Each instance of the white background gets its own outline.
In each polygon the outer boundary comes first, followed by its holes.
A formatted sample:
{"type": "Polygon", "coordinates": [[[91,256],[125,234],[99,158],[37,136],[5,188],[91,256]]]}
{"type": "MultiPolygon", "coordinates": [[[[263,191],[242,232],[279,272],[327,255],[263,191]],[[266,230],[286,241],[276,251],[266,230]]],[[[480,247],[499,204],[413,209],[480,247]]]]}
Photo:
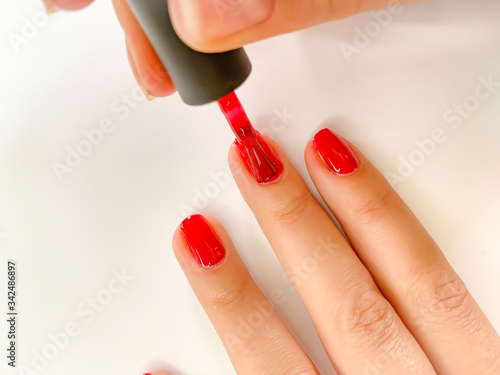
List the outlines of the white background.
{"type": "MultiPolygon", "coordinates": [[[[233,136],[215,104],[197,108],[185,106],[177,96],[148,102],[141,99],[127,115],[112,109],[123,95],[138,91],[126,59],[123,35],[108,1],[100,1],[83,11],[72,13],[61,12],[44,21],[39,3],[32,1],[0,0],[0,270],[2,374],[19,373],[6,366],[6,259],[18,262],[18,364],[31,368],[34,356],[45,349],[54,356],[38,374],[134,375],[157,369],[170,369],[176,374],[234,374],[232,366],[172,254],[170,242],[174,230],[185,214],[197,211],[218,217],[225,225],[259,285],[267,292],[280,288],[288,299],[277,309],[325,374],[333,374],[303,306],[282,278],[283,273],[253,217],[233,183],[214,189],[212,174],[226,175],[226,153],[233,136]],[[54,162],[64,163],[68,147],[75,148],[85,137],[81,131],[95,129],[106,117],[114,122],[115,129],[59,183],[52,167],[54,162]],[[124,271],[135,278],[89,323],[78,311],[87,300],[106,290],[114,272],[124,271]],[[61,332],[70,321],[78,325],[79,333],[57,355],[49,351],[50,335],[61,332]],[[21,34],[25,22],[35,17],[41,26],[16,50],[9,38],[21,34]],[[195,200],[205,189],[212,196],[203,209],[195,200]]],[[[355,143],[382,171],[397,174],[401,158],[417,157],[415,141],[428,138],[435,128],[443,128],[448,138],[396,187],[444,251],[496,327],[500,329],[500,194],[500,88],[478,106],[456,131],[443,118],[445,112],[474,93],[480,77],[500,79],[500,2],[493,0],[457,1],[449,0],[407,5],[349,64],[340,47],[344,43],[353,44],[357,26],[363,30],[374,19],[370,13],[248,46],[255,71],[238,92],[256,128],[265,129],[272,123],[282,124],[273,134],[307,179],[302,155],[304,147],[317,130],[327,125],[355,143]],[[288,123],[276,123],[275,112],[285,110],[296,117],[288,123]]]]}

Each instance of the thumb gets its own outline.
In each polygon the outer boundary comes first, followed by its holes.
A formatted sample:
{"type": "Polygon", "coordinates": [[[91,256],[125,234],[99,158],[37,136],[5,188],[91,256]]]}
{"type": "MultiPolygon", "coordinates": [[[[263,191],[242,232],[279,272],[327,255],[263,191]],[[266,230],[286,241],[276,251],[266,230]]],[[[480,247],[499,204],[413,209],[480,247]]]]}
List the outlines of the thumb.
{"type": "Polygon", "coordinates": [[[346,17],[350,15],[387,6],[399,6],[403,2],[408,2],[412,0],[168,0],[169,9],[173,24],[180,37],[188,44],[198,50],[208,52],[217,52],[236,48],[248,43],[274,36],[302,29],[333,20],[346,17]]]}

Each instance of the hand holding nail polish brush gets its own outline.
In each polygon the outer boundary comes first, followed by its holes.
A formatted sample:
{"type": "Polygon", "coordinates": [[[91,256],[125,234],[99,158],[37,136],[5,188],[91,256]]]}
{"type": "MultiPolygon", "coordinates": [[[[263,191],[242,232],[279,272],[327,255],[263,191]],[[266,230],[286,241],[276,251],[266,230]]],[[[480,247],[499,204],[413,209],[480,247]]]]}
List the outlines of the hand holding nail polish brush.
{"type": "Polygon", "coordinates": [[[184,102],[189,105],[200,105],[218,101],[219,105],[236,136],[236,143],[248,168],[260,183],[272,182],[279,177],[282,167],[270,148],[262,137],[254,129],[234,92],[246,79],[249,75],[251,70],[251,64],[243,48],[220,53],[204,53],[194,50],[188,46],[178,37],[171,23],[166,0],[127,0],[131,8],[184,102]]]}

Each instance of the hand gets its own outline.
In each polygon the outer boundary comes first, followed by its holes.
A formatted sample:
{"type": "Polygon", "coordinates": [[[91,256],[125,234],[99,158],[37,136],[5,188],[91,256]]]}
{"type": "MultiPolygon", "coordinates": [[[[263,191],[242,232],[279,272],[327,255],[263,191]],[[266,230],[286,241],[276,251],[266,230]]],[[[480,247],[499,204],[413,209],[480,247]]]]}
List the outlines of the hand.
{"type": "MultiPolygon", "coordinates": [[[[333,365],[339,374],[440,374],[445,375],[500,374],[500,338],[441,251],[410,210],[375,167],[352,145],[325,128],[306,146],[305,159],[309,173],[317,189],[347,236],[347,241],[326,212],[309,191],[301,177],[276,143],[266,138],[276,154],[274,165],[282,163],[283,169],[277,180],[271,183],[258,183],[244,161],[248,158],[243,148],[232,147],[229,154],[229,164],[240,191],[253,212],[282,265],[312,317],[317,331],[333,365]]],[[[199,300],[217,331],[238,374],[306,375],[318,374],[317,369],[278,316],[274,307],[280,303],[280,295],[270,295],[268,300],[255,284],[222,225],[214,218],[195,215],[185,219],[173,236],[173,247],[177,258],[199,300]]]]}
{"type": "MultiPolygon", "coordinates": [[[[168,4],[173,24],[180,37],[193,48],[201,51],[214,52],[230,50],[255,41],[313,26],[318,24],[386,6],[398,6],[413,0],[345,0],[341,1],[331,0],[303,0],[299,1],[285,0],[169,0],[168,4]]],[[[136,80],[148,98],[167,96],[175,92],[172,82],[125,0],[113,0],[116,13],[125,32],[128,58],[136,80]]],[[[43,0],[48,10],[53,11],[58,8],[69,9],[79,9],[89,4],[93,0],[43,0]]]]}

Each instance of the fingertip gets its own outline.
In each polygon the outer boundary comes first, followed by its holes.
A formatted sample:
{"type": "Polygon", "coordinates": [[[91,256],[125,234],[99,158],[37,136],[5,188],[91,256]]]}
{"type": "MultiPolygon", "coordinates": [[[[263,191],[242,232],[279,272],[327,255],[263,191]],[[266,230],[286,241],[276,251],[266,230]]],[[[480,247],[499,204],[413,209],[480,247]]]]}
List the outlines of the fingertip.
{"type": "Polygon", "coordinates": [[[239,34],[249,34],[254,35],[253,29],[259,29],[259,25],[272,16],[274,8],[274,0],[254,0],[250,2],[229,2],[225,4],[205,1],[168,0],[168,6],[172,25],[183,42],[192,48],[201,52],[221,52],[241,47],[247,39],[239,34]]]}
{"type": "Polygon", "coordinates": [[[228,160],[231,172],[240,190],[245,186],[251,186],[255,187],[256,182],[260,186],[270,186],[279,182],[288,175],[294,171],[294,167],[284,151],[277,142],[270,137],[257,132],[257,144],[261,147],[253,149],[251,146],[250,150],[234,141],[229,151],[228,160]],[[256,159],[252,154],[256,152],[260,153],[256,159]]]}
{"type": "Polygon", "coordinates": [[[113,0],[113,5],[119,21],[125,32],[126,37],[127,53],[131,67],[137,82],[143,91],[146,97],[151,100],[156,97],[165,97],[177,92],[168,73],[160,60],[130,8],[125,0],[113,0]]]}
{"type": "Polygon", "coordinates": [[[243,161],[235,143],[236,142],[232,142],[230,147],[228,151],[228,161],[229,169],[234,177],[236,173],[237,174],[241,173],[241,168],[243,165],[243,161]]]}
{"type": "MultiPolygon", "coordinates": [[[[167,4],[169,12],[170,20],[175,31],[178,36],[184,44],[197,51],[206,53],[217,52],[222,52],[218,50],[216,50],[212,47],[206,45],[207,39],[203,33],[195,33],[199,37],[193,37],[193,33],[188,31],[186,26],[186,18],[181,9],[181,5],[182,1],[170,0],[167,4]]],[[[190,8],[188,5],[183,8],[190,8]]],[[[192,14],[194,12],[187,12],[192,14]]],[[[197,26],[196,29],[200,29],[197,26]]],[[[193,27],[196,23],[192,25],[193,27]]]]}
{"type": "Polygon", "coordinates": [[[227,232],[222,224],[214,217],[197,214],[193,214],[184,219],[176,229],[173,236],[172,245],[174,253],[180,265],[186,273],[198,273],[203,270],[217,268],[225,260],[228,248],[232,247],[232,243],[227,232]]]}
{"type": "Polygon", "coordinates": [[[147,98],[151,100],[157,97],[165,97],[174,94],[176,90],[170,77],[147,41],[142,41],[134,40],[134,35],[127,35],[126,39],[127,57],[135,79],[147,98]]]}
{"type": "Polygon", "coordinates": [[[185,241],[182,236],[180,225],[178,225],[174,232],[173,236],[172,237],[172,247],[174,251],[174,254],[178,255],[177,254],[177,249],[178,249],[185,245],[185,241]]]}
{"type": "Polygon", "coordinates": [[[44,0],[44,4],[45,6],[48,10],[48,12],[51,7],[57,7],[58,9],[71,10],[78,10],[83,8],[87,6],[93,2],[93,0],[44,0]]]}
{"type": "Polygon", "coordinates": [[[148,92],[151,96],[156,97],[167,97],[173,95],[177,91],[170,78],[171,77],[165,77],[162,79],[158,79],[156,84],[154,84],[152,88],[148,88],[148,92]]]}
{"type": "Polygon", "coordinates": [[[319,165],[320,162],[321,164],[321,160],[318,154],[315,149],[314,143],[314,139],[312,137],[308,142],[304,150],[304,158],[308,169],[314,165],[319,165]]]}
{"type": "Polygon", "coordinates": [[[312,140],[312,144],[317,161],[321,160],[322,167],[329,170],[329,172],[342,177],[347,177],[356,174],[360,168],[360,161],[357,154],[346,140],[341,136],[332,131],[328,128],[324,128],[315,134],[312,140]]]}
{"type": "Polygon", "coordinates": [[[182,232],[181,225],[183,223],[180,223],[174,232],[172,239],[172,249],[175,256],[182,269],[191,268],[195,268],[195,264],[190,252],[189,246],[187,242],[185,237],[182,232]]]}

